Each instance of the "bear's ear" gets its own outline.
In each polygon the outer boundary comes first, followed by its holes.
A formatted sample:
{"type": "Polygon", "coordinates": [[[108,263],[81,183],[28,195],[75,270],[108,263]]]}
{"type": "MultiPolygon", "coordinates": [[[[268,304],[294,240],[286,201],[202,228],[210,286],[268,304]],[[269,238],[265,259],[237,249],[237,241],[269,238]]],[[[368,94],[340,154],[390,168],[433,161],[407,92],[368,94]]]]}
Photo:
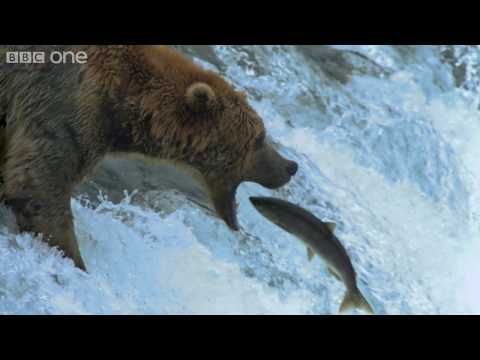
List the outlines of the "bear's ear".
{"type": "Polygon", "coordinates": [[[186,94],[186,102],[188,106],[192,111],[197,112],[203,112],[208,110],[212,108],[215,102],[216,98],[215,92],[210,86],[205,83],[197,82],[187,88],[186,94]]]}

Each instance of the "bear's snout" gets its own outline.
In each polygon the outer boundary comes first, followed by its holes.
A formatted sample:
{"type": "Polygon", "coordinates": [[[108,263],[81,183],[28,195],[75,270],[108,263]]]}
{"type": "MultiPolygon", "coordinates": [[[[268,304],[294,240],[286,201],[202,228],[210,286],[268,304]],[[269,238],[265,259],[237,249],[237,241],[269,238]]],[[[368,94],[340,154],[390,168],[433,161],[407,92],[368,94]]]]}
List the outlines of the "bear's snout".
{"type": "Polygon", "coordinates": [[[287,184],[291,179],[298,172],[299,166],[297,162],[285,158],[278,153],[272,146],[268,144],[261,150],[256,153],[255,160],[252,167],[248,171],[244,180],[254,182],[270,189],[277,189],[287,184]]]}
{"type": "Polygon", "coordinates": [[[293,161],[289,161],[289,162],[286,169],[288,174],[291,176],[294,176],[298,171],[298,167],[299,167],[297,163],[293,161]]]}

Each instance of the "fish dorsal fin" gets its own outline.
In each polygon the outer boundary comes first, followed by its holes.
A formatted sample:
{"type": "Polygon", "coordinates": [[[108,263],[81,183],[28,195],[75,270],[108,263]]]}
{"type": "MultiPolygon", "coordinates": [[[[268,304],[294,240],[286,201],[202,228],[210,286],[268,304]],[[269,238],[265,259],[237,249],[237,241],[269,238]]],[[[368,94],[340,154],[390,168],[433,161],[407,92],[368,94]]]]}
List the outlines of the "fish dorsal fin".
{"type": "Polygon", "coordinates": [[[338,280],[341,281],[341,279],[334,271],[329,268],[327,268],[328,272],[338,280]]]}
{"type": "Polygon", "coordinates": [[[315,255],[315,252],[309,247],[307,247],[307,256],[309,261],[312,261],[315,255]]]}
{"type": "Polygon", "coordinates": [[[333,233],[334,233],[336,228],[336,224],[331,222],[329,222],[325,223],[325,224],[329,230],[333,233]]]}

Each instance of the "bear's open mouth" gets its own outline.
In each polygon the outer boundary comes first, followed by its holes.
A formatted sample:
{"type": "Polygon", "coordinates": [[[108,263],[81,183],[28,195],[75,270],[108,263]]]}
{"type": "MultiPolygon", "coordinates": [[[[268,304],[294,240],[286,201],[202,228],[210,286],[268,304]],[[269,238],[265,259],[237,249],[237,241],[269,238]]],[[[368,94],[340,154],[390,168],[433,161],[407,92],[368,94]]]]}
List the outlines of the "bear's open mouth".
{"type": "Polygon", "coordinates": [[[231,208],[228,213],[224,220],[229,227],[234,231],[238,231],[239,230],[238,219],[237,214],[238,204],[234,199],[231,203],[229,207],[231,208]]]}
{"type": "Polygon", "coordinates": [[[220,214],[224,220],[227,225],[234,231],[238,231],[239,229],[237,214],[238,203],[236,202],[235,195],[233,195],[233,197],[227,200],[226,198],[227,203],[225,205],[225,210],[223,214],[220,214]]]}
{"type": "Polygon", "coordinates": [[[236,186],[234,188],[228,191],[222,192],[216,196],[212,199],[215,209],[217,213],[234,232],[239,230],[237,215],[237,209],[238,205],[235,198],[236,192],[236,186]]]}

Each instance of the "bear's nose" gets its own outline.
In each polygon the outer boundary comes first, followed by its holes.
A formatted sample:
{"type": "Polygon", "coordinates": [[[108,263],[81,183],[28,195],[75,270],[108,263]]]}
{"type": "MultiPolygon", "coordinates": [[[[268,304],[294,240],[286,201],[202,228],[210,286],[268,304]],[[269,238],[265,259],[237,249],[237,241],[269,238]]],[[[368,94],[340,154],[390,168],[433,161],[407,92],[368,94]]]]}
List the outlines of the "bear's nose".
{"type": "Polygon", "coordinates": [[[288,165],[287,166],[287,171],[290,176],[294,176],[297,173],[298,169],[298,164],[296,162],[290,161],[288,165]]]}

